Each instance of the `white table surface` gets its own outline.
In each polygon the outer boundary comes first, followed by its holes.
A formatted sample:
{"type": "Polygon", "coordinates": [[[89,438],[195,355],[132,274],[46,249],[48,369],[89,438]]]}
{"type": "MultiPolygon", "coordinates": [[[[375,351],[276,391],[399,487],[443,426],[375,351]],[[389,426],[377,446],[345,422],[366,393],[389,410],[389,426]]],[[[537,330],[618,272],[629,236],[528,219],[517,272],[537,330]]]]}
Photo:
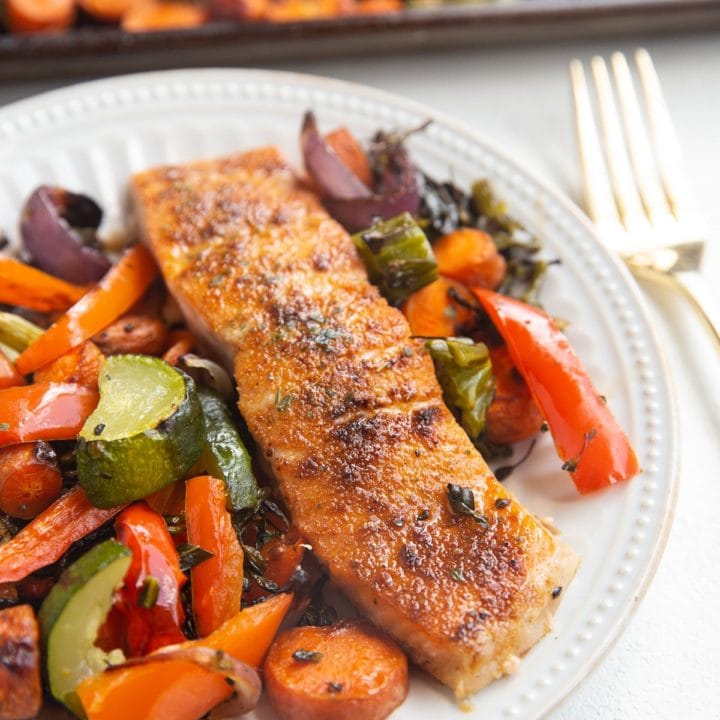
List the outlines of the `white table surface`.
{"type": "MultiPolygon", "coordinates": [[[[553,720],[674,719],[720,719],[720,694],[717,681],[720,656],[720,566],[720,360],[684,302],[666,292],[645,287],[649,315],[666,352],[676,389],[680,437],[681,479],[675,521],[664,556],[654,580],[621,638],[593,672],[549,717],[553,720]]],[[[580,203],[581,187],[576,155],[567,72],[568,60],[619,49],[629,52],[642,43],[654,57],[676,125],[699,203],[709,225],[709,244],[703,273],[720,286],[720,35],[685,35],[674,38],[643,38],[608,41],[438,52],[387,58],[285,62],[275,67],[331,76],[379,87],[423,102],[466,123],[545,180],[580,203]]],[[[67,83],[57,81],[0,85],[0,105],[67,83]]]]}

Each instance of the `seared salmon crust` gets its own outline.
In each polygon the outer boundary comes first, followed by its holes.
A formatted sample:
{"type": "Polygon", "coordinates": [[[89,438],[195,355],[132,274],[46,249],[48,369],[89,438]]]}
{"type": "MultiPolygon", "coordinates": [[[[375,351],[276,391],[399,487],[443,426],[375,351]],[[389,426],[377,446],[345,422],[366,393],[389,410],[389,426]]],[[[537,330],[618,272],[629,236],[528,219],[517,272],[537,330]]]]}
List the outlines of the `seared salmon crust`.
{"type": "Polygon", "coordinates": [[[371,285],[349,235],[328,213],[273,147],[219,159],[153,169],[134,176],[133,193],[143,233],[189,323],[235,371],[240,410],[295,523],[331,576],[366,616],[398,640],[416,662],[463,697],[514,668],[517,658],[549,630],[553,608],[577,568],[577,557],[557,540],[496,481],[487,465],[444,403],[431,360],[421,342],[411,339],[408,323],[371,285]],[[447,501],[447,483],[470,487],[488,526],[452,512],[447,501]]]}

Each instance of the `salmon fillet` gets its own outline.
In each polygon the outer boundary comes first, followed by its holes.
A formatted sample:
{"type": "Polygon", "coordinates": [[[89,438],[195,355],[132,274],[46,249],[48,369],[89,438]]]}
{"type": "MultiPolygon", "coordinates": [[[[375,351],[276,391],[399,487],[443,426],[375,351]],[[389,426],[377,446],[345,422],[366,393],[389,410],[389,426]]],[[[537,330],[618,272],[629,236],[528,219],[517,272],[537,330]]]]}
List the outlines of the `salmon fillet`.
{"type": "Polygon", "coordinates": [[[555,604],[577,568],[577,557],[553,536],[501,486],[444,403],[431,359],[420,343],[411,339],[408,323],[371,285],[348,233],[332,219],[273,147],[221,159],[149,170],[133,177],[133,193],[143,233],[156,257],[168,285],[190,323],[234,369],[242,415],[297,526],[331,576],[367,617],[397,639],[414,661],[464,697],[514,668],[517,658],[548,631],[555,604]],[[487,527],[451,511],[447,499],[448,482],[472,488],[477,509],[487,517],[487,527]]]}

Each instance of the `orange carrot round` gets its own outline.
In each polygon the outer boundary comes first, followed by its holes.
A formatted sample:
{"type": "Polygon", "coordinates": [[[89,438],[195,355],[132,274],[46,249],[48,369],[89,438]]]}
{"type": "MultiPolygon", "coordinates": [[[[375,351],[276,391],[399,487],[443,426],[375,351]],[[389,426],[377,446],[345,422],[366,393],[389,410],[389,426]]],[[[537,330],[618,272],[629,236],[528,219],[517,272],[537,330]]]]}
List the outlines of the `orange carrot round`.
{"type": "Polygon", "coordinates": [[[408,675],[407,660],[397,645],[362,621],[348,620],[332,626],[295,628],[280,634],[272,646],[264,666],[266,686],[270,700],[282,720],[350,720],[356,718],[367,720],[382,720],[404,701],[408,691],[408,675]]]}
{"type": "Polygon", "coordinates": [[[123,15],[121,21],[121,29],[131,32],[141,32],[158,31],[200,26],[205,22],[207,13],[201,5],[185,2],[160,2],[153,0],[140,0],[133,3],[123,15]]]}
{"type": "Polygon", "coordinates": [[[414,293],[407,299],[402,308],[414,335],[426,337],[447,337],[462,334],[462,327],[473,325],[474,313],[465,304],[473,305],[477,304],[469,291],[459,282],[441,276],[440,278],[414,293]],[[453,292],[467,304],[460,303],[452,298],[453,292]]]}
{"type": "Polygon", "coordinates": [[[434,244],[433,248],[440,273],[469,285],[494,289],[501,283],[506,270],[506,261],[498,251],[493,239],[485,232],[471,228],[461,228],[442,237],[434,244]]]}
{"type": "Polygon", "coordinates": [[[78,5],[89,14],[100,20],[109,21],[118,21],[128,10],[135,0],[78,0],[78,5]]]}
{"type": "Polygon", "coordinates": [[[62,487],[62,477],[54,451],[49,444],[41,441],[7,447],[0,449],[0,509],[11,516],[26,520],[31,519],[44,510],[59,497],[62,487]]]}
{"type": "Polygon", "coordinates": [[[75,14],[75,5],[74,0],[6,0],[6,18],[9,29],[14,33],[46,32],[64,30],[72,25],[75,14]]]}
{"type": "Polygon", "coordinates": [[[206,636],[239,612],[241,606],[244,554],[232,524],[230,515],[226,508],[227,498],[224,482],[209,476],[199,476],[186,483],[186,522],[188,542],[199,546],[212,553],[213,557],[194,567],[191,572],[193,612],[197,631],[200,636],[206,636]]]}
{"type": "Polygon", "coordinates": [[[64,354],[52,362],[35,371],[32,378],[35,383],[51,382],[66,383],[76,383],[88,388],[97,389],[100,370],[105,359],[103,354],[94,343],[88,341],[64,354]]]}

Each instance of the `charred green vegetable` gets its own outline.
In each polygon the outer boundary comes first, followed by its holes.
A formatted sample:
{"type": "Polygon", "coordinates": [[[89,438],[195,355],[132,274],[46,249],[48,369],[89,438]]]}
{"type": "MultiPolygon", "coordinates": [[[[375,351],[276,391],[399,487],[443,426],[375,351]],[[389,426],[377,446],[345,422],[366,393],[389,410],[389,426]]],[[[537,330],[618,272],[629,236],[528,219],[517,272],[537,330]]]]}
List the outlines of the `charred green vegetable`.
{"type": "Polygon", "coordinates": [[[487,408],[493,400],[495,385],[491,362],[487,347],[484,343],[474,343],[467,338],[430,339],[426,345],[433,359],[438,379],[442,387],[445,400],[449,407],[459,412],[461,423],[471,438],[476,438],[484,431],[487,408]]]}
{"type": "Polygon", "coordinates": [[[409,295],[437,279],[438,275],[437,264],[427,237],[408,212],[396,217],[373,224],[370,228],[353,236],[353,240],[367,267],[371,281],[378,286],[381,292],[391,304],[398,305],[409,295]]]}

